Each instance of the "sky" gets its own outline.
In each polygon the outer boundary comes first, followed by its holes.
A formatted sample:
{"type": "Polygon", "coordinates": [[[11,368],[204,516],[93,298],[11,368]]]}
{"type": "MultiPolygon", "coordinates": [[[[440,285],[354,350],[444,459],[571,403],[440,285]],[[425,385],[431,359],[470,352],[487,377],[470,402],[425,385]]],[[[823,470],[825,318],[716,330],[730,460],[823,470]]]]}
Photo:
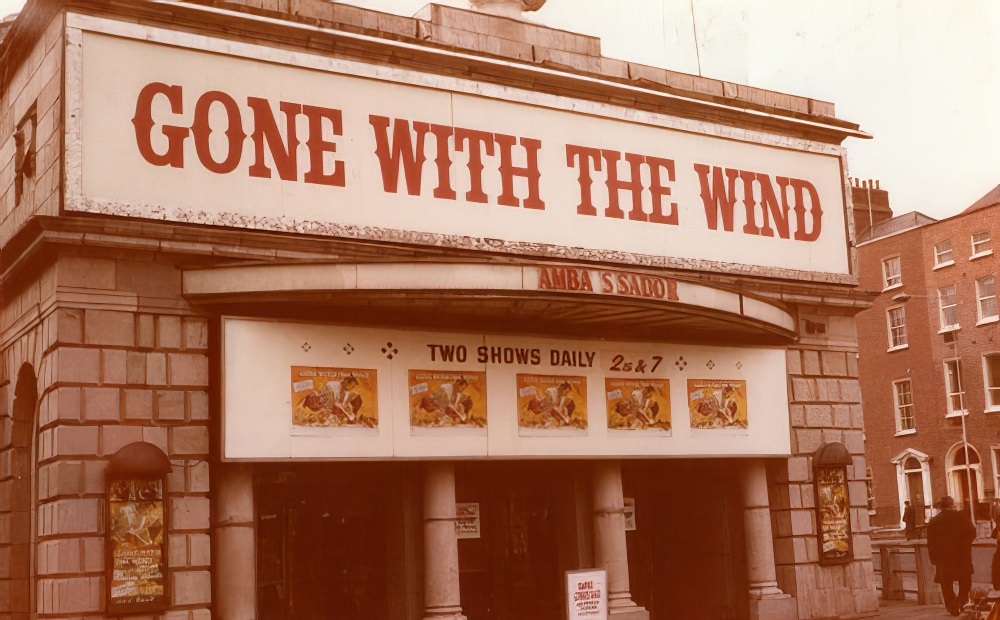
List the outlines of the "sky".
{"type": "MultiPolygon", "coordinates": [[[[549,0],[539,12],[526,14],[534,22],[601,37],[603,55],[832,102],[839,117],[857,123],[874,138],[845,140],[851,177],[877,180],[888,193],[895,214],[917,211],[939,219],[957,214],[1000,183],[1000,1],[984,0],[745,0],[738,3],[731,0],[549,0]]],[[[414,15],[428,0],[344,0],[351,4],[404,15],[414,15]]],[[[18,11],[24,0],[0,0],[0,16],[18,11]]],[[[437,0],[441,4],[468,7],[468,0],[437,0]]]]}

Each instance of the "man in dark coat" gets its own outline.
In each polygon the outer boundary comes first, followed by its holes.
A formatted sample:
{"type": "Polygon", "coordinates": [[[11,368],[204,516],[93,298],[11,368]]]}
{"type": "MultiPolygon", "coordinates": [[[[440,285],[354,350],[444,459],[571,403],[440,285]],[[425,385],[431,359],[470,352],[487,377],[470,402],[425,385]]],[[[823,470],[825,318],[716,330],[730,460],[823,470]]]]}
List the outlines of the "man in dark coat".
{"type": "Polygon", "coordinates": [[[958,616],[963,606],[967,603],[973,574],[972,555],[972,544],[976,535],[976,530],[968,514],[956,510],[953,498],[946,496],[940,499],[941,511],[928,522],[927,529],[927,542],[930,561],[936,566],[936,576],[935,580],[939,582],[946,608],[952,616],[958,616]],[[957,596],[953,584],[958,581],[957,596]]]}
{"type": "Polygon", "coordinates": [[[902,519],[905,527],[905,536],[907,540],[915,538],[916,528],[914,509],[909,500],[905,500],[905,507],[902,519]]]}

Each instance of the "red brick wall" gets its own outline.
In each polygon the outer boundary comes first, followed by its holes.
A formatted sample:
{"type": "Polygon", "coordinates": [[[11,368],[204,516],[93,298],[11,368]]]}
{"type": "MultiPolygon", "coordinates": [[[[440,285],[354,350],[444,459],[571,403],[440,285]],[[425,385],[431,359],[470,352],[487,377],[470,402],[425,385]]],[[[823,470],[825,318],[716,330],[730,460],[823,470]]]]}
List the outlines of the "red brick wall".
{"type": "Polygon", "coordinates": [[[1000,414],[984,412],[982,353],[1000,351],[1000,329],[996,323],[977,326],[975,279],[987,274],[997,274],[1000,251],[1000,208],[994,207],[943,220],[933,224],[861,245],[859,251],[861,288],[882,291],[882,259],[897,254],[901,257],[902,287],[881,293],[871,309],[858,315],[860,370],[865,415],[866,449],[873,472],[878,510],[872,521],[877,526],[892,526],[899,522],[899,504],[895,467],[890,460],[909,447],[930,455],[932,497],[948,494],[945,459],[948,449],[961,439],[960,419],[945,417],[946,405],[943,360],[954,357],[961,358],[969,443],[980,453],[987,496],[995,492],[989,446],[1000,444],[1000,414]],[[892,381],[907,378],[912,381],[916,428],[915,434],[896,436],[892,381]],[[940,332],[937,288],[956,284],[960,330],[954,333],[958,344],[949,346],[940,332]],[[905,306],[908,348],[888,353],[886,309],[895,305],[905,306]],[[995,254],[970,261],[972,232],[991,230],[995,254]],[[955,265],[934,270],[934,243],[951,238],[955,265]],[[893,302],[892,297],[904,292],[910,298],[893,302]]]}

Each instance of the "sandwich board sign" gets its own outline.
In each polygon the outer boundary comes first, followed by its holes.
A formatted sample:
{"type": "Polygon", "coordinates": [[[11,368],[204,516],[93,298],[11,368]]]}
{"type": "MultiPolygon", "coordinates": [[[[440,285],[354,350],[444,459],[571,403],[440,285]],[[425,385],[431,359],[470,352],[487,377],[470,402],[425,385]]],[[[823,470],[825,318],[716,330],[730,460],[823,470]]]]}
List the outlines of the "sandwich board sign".
{"type": "Polygon", "coordinates": [[[567,600],[568,620],[608,620],[608,599],[606,570],[601,569],[566,570],[567,600]]]}

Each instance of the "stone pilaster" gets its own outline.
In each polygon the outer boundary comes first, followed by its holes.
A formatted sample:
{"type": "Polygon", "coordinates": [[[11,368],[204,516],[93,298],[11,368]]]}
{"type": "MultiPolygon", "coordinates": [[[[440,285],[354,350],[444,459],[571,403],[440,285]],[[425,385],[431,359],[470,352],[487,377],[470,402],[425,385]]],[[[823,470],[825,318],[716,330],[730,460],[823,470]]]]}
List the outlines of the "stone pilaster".
{"type": "Polygon", "coordinates": [[[773,545],[770,510],[768,497],[766,469],[760,460],[751,460],[743,464],[741,490],[743,499],[746,554],[751,618],[773,620],[797,620],[796,604],[793,598],[778,588],[773,545]]]}
{"type": "Polygon", "coordinates": [[[254,512],[252,466],[247,464],[221,464],[216,482],[217,494],[215,533],[217,540],[217,556],[214,560],[216,571],[216,612],[221,620],[254,620],[256,616],[256,579],[254,512]]]}
{"type": "Polygon", "coordinates": [[[427,463],[424,475],[424,606],[424,620],[467,620],[462,613],[460,596],[458,550],[456,527],[455,475],[453,463],[427,463]]]}
{"type": "Polygon", "coordinates": [[[606,571],[609,596],[608,609],[609,615],[622,620],[649,620],[649,612],[631,600],[625,528],[624,504],[620,463],[612,461],[597,461],[593,467],[594,552],[595,565],[606,571]]]}

